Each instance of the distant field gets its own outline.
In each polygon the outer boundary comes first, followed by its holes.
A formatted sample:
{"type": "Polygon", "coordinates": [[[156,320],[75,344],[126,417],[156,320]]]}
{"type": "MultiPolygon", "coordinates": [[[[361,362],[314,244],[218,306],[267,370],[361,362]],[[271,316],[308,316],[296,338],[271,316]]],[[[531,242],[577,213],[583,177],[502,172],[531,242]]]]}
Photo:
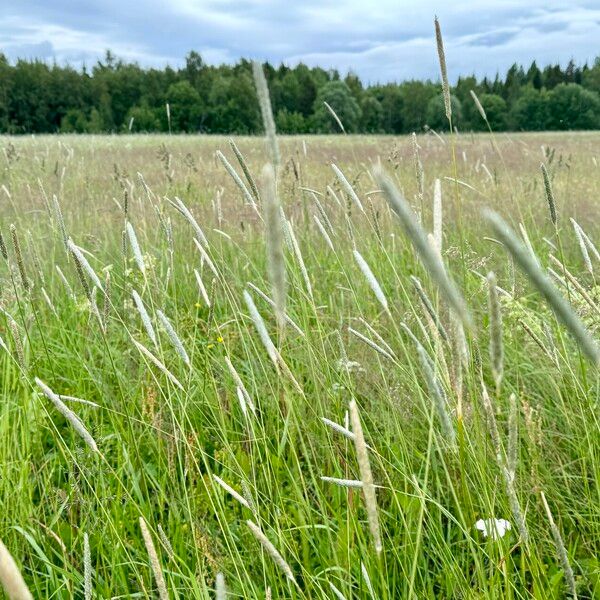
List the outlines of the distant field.
{"type": "Polygon", "coordinates": [[[562,598],[575,590],[580,598],[600,597],[600,378],[592,358],[600,333],[600,253],[600,137],[599,133],[459,135],[407,137],[365,136],[281,137],[277,193],[283,212],[268,213],[268,187],[261,172],[269,156],[262,138],[235,138],[241,162],[225,136],[72,136],[0,137],[0,251],[0,534],[35,598],[84,598],[86,573],[96,598],[224,598],[216,575],[222,572],[229,598],[562,598]],[[441,226],[426,244],[472,316],[461,320],[450,295],[391,209],[376,173],[378,164],[386,171],[426,234],[441,226]],[[482,209],[496,210],[514,230],[513,240],[570,306],[566,327],[508,253],[482,209]],[[269,273],[284,266],[287,280],[285,320],[277,321],[269,273]],[[499,540],[477,529],[477,521],[505,518],[511,527],[499,540]],[[553,225],[540,165],[545,163],[558,218],[553,225]],[[266,249],[282,226],[283,263],[266,249]],[[496,272],[498,301],[489,300],[488,271],[496,272]],[[221,151],[239,178],[237,184],[215,152],[221,151]],[[434,210],[435,179],[440,181],[441,201],[434,210]],[[145,543],[140,516],[149,528],[145,543]]]}

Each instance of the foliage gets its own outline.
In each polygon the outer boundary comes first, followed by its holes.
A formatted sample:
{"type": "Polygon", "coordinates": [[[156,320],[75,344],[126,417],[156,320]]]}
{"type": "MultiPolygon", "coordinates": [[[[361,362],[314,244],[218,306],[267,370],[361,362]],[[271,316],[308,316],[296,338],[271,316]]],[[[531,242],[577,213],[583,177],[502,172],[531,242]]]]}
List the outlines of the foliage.
{"type": "MultiPolygon", "coordinates": [[[[286,230],[280,242],[287,283],[284,330],[270,303],[268,199],[260,177],[268,151],[258,138],[170,136],[3,136],[0,140],[0,232],[7,245],[0,248],[0,538],[12,554],[34,598],[83,598],[87,570],[94,598],[159,598],[139,520],[144,519],[157,555],[154,566],[168,590],[160,597],[214,600],[216,574],[223,573],[229,598],[344,599],[565,599],[569,563],[579,598],[600,598],[600,536],[598,403],[600,376],[528,280],[511,262],[480,208],[493,207],[519,224],[542,268],[555,268],[553,279],[594,337],[600,332],[598,236],[597,170],[592,160],[600,151],[596,133],[436,136],[428,132],[406,137],[326,136],[304,140],[281,138],[276,190],[286,230]],[[440,179],[439,246],[422,245],[452,278],[472,313],[474,327],[459,328],[442,290],[384,199],[374,166],[381,163],[419,209],[419,222],[426,231],[434,230],[433,181],[440,179]],[[372,484],[383,548],[377,553],[359,480],[372,484]],[[260,192],[256,212],[215,153],[219,149],[245,182],[256,181],[260,192]],[[559,225],[550,221],[539,165],[542,144],[559,225]],[[34,378],[43,380],[78,418],[79,430],[41,389],[34,378]],[[487,271],[496,272],[496,309],[488,311],[487,271]],[[264,323],[261,337],[243,296],[249,292],[264,323]],[[480,526],[501,518],[505,535],[495,540],[480,526]],[[366,446],[361,456],[348,434],[357,433],[355,406],[366,446]],[[574,217],[586,233],[585,255],[568,218],[574,217]],[[85,270],[65,248],[65,238],[81,248],[85,270]],[[519,507],[530,538],[525,543],[514,516],[519,507]],[[279,554],[262,550],[256,526],[279,554]],[[81,426],[94,438],[99,454],[81,439],[81,426]],[[365,212],[346,202],[350,185],[365,212]],[[343,189],[330,164],[334,162],[347,178],[343,189]],[[356,487],[343,487],[322,477],[350,480],[356,487]],[[493,411],[486,412],[483,385],[489,390],[493,411]],[[551,526],[540,492],[544,493],[556,526],[551,526]],[[422,174],[415,174],[414,147],[418,148],[422,174]],[[455,445],[441,427],[443,410],[455,445]],[[562,554],[556,551],[556,533],[565,542],[562,554]],[[274,362],[263,344],[270,335],[274,362]],[[284,560],[297,585],[280,568],[284,560]]],[[[96,127],[102,110],[66,112],[64,126],[96,127]]],[[[153,120],[153,108],[142,100],[130,112],[144,127],[153,120]]],[[[278,109],[279,123],[300,127],[304,114],[278,109]]],[[[171,90],[170,102],[189,93],[188,86],[171,90]]],[[[163,96],[155,118],[164,118],[163,96]]]]}
{"type": "MultiPolygon", "coordinates": [[[[19,60],[12,65],[0,52],[0,132],[13,133],[98,132],[127,132],[133,115],[133,132],[168,131],[165,104],[170,103],[173,132],[232,133],[257,134],[261,130],[250,66],[246,59],[232,65],[208,65],[197,52],[191,51],[181,68],[147,68],[120,60],[110,52],[89,71],[38,61],[19,60]]],[[[338,72],[299,64],[293,67],[266,63],[264,67],[271,94],[273,110],[279,121],[282,133],[335,132],[337,126],[322,102],[327,101],[339,114],[347,132],[397,134],[423,131],[425,127],[444,130],[447,125],[439,102],[440,86],[437,82],[412,80],[395,83],[366,85],[352,72],[342,78],[338,72]]],[[[462,130],[482,131],[487,129],[473,102],[470,91],[475,91],[483,104],[493,130],[592,129],[600,127],[600,57],[591,65],[576,66],[572,61],[564,68],[553,64],[540,69],[534,61],[527,70],[516,64],[511,66],[504,77],[478,79],[473,76],[459,77],[451,92],[462,108],[456,107],[453,124],[462,130]]]]}

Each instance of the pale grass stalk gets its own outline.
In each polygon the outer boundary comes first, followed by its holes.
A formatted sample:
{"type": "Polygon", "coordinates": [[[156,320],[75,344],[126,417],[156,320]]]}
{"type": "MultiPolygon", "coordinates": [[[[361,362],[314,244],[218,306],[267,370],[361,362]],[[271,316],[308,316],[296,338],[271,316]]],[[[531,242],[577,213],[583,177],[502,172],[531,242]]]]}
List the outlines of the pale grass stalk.
{"type": "Polygon", "coordinates": [[[600,364],[600,348],[564,298],[558,291],[524,247],[522,243],[518,241],[514,233],[501,217],[495,213],[487,211],[486,215],[494,230],[497,237],[503,242],[515,261],[526,274],[530,280],[546,300],[558,318],[570,332],[581,348],[584,354],[596,365],[600,364]]]}
{"type": "Polygon", "coordinates": [[[438,18],[436,16],[434,21],[436,37],[436,42],[440,67],[442,82],[442,89],[446,116],[449,122],[451,122],[452,112],[446,62],[442,34],[438,18]]]}
{"type": "Polygon", "coordinates": [[[248,409],[248,405],[247,404],[246,399],[242,390],[239,386],[236,386],[236,393],[240,407],[245,418],[247,415],[248,409]]]}
{"type": "Polygon", "coordinates": [[[353,225],[348,212],[344,212],[344,217],[346,225],[346,229],[350,240],[352,249],[354,250],[357,248],[356,243],[356,238],[355,238],[353,225]]]}
{"type": "Polygon", "coordinates": [[[205,249],[195,237],[194,242],[200,254],[202,259],[207,265],[218,280],[220,277],[215,265],[205,249]]]}
{"type": "Polygon", "coordinates": [[[570,596],[575,599],[577,598],[575,578],[561,534],[555,522],[551,511],[546,499],[544,492],[540,491],[541,500],[549,522],[559,560],[563,569],[567,591],[570,596]]]}
{"type": "Polygon", "coordinates": [[[274,121],[269,91],[262,65],[258,61],[253,61],[252,66],[254,79],[260,108],[271,160],[274,169],[276,170],[280,163],[280,154],[276,134],[275,122],[274,121]]]}
{"type": "Polygon", "coordinates": [[[43,523],[36,519],[32,519],[35,523],[43,529],[60,547],[62,552],[65,554],[68,552],[66,547],[64,543],[58,535],[51,529],[43,523]]]}
{"type": "Polygon", "coordinates": [[[308,295],[313,303],[314,301],[312,287],[308,273],[302,255],[299,245],[296,238],[290,221],[287,221],[287,228],[289,235],[293,251],[295,255],[300,268],[301,273],[304,280],[308,295]]]}
{"type": "Polygon", "coordinates": [[[335,478],[333,477],[321,476],[320,479],[325,482],[332,483],[341,487],[352,488],[363,488],[364,484],[362,480],[356,480],[335,478]]]}
{"type": "Polygon", "coordinates": [[[148,335],[155,347],[158,347],[158,342],[156,334],[149,315],[139,294],[133,289],[132,295],[135,305],[142,320],[145,329],[148,335]]]}
{"type": "Polygon", "coordinates": [[[574,230],[586,268],[591,275],[594,276],[593,266],[591,261],[586,243],[583,236],[583,231],[576,221],[572,218],[570,218],[571,223],[574,229],[574,230]]]}
{"type": "Polygon", "coordinates": [[[387,300],[383,291],[377,279],[373,273],[365,259],[362,256],[358,250],[354,250],[353,253],[355,260],[368,283],[375,296],[382,306],[387,314],[390,315],[390,313],[387,300]]]}
{"type": "MultiPolygon", "coordinates": [[[[474,102],[477,109],[485,122],[487,123],[488,121],[486,113],[479,99],[474,90],[470,90],[470,94],[474,102]]],[[[487,166],[485,169],[489,175],[489,170],[487,170],[487,166]]]]}
{"type": "Polygon", "coordinates": [[[201,276],[198,270],[194,268],[194,272],[198,287],[201,295],[206,305],[210,308],[211,305],[209,297],[201,276]]]}
{"type": "Polygon", "coordinates": [[[251,174],[243,155],[235,143],[233,139],[230,138],[229,141],[230,146],[235,155],[247,181],[250,187],[250,189],[257,203],[260,203],[260,195],[254,179],[251,174]]]}
{"type": "Polygon", "coordinates": [[[3,260],[8,261],[8,253],[5,241],[1,231],[0,232],[0,255],[5,259],[3,260]]]}
{"type": "Polygon", "coordinates": [[[55,316],[59,316],[54,305],[47,292],[44,287],[41,287],[41,292],[44,299],[51,311],[55,316]]]}
{"type": "Polygon", "coordinates": [[[281,207],[277,193],[275,176],[275,172],[272,165],[265,165],[262,172],[262,185],[264,201],[265,227],[265,239],[266,243],[268,272],[275,306],[275,313],[279,327],[282,331],[285,325],[286,285],[286,275],[283,244],[283,226],[281,216],[281,207]]]}
{"type": "MultiPolygon", "coordinates": [[[[577,279],[566,267],[562,262],[550,253],[549,257],[552,262],[559,267],[565,276],[569,283],[571,283],[575,289],[594,311],[600,314],[600,308],[577,279]]],[[[555,276],[558,279],[567,287],[565,280],[560,277],[560,276],[549,268],[549,272],[555,276]]]]}
{"type": "Polygon", "coordinates": [[[61,269],[58,265],[55,265],[56,270],[68,294],[72,299],[73,299],[77,298],[73,290],[66,277],[61,269]]]}
{"type": "Polygon", "coordinates": [[[160,600],[169,600],[169,598],[162,570],[152,537],[146,522],[143,517],[139,516],[139,521],[141,532],[150,561],[151,568],[157,585],[157,589],[160,600]]]}
{"type": "Polygon", "coordinates": [[[241,484],[243,495],[247,502],[249,506],[251,511],[255,514],[257,513],[256,504],[253,497],[252,491],[249,485],[246,480],[242,479],[241,484]]]}
{"type": "Polygon", "coordinates": [[[223,480],[219,477],[213,473],[213,479],[229,494],[236,500],[241,504],[250,510],[250,506],[244,497],[237,492],[223,480]]]}
{"type": "Polygon", "coordinates": [[[73,256],[77,264],[81,269],[81,270],[86,272],[95,286],[103,292],[104,290],[99,278],[85,256],[81,248],[78,246],[69,238],[67,242],[68,248],[73,256]]]}
{"type": "Polygon", "coordinates": [[[58,394],[54,392],[42,381],[36,377],[35,382],[49,400],[53,403],[55,407],[69,422],[78,435],[80,436],[92,451],[99,453],[97,445],[93,438],[77,415],[72,411],[63,403],[58,394]]]}
{"type": "Polygon", "coordinates": [[[320,417],[323,423],[334,431],[353,441],[355,440],[355,434],[350,430],[348,428],[341,425],[324,417],[320,417]]]}
{"type": "Polygon", "coordinates": [[[432,366],[432,362],[422,345],[418,345],[417,349],[429,391],[429,395],[435,406],[441,423],[443,435],[447,441],[450,448],[453,450],[456,442],[456,433],[448,408],[449,403],[432,366]]]}
{"type": "Polygon", "coordinates": [[[17,361],[22,370],[25,371],[26,369],[25,356],[23,344],[19,327],[15,320],[8,314],[8,323],[12,338],[15,346],[17,361]]]}
{"type": "Polygon", "coordinates": [[[330,104],[325,101],[323,103],[334,119],[338,125],[341,131],[345,134],[346,132],[342,123],[340,119],[334,110],[330,105],[330,104]]]}
{"type": "Polygon", "coordinates": [[[276,565],[292,583],[297,584],[291,568],[289,565],[262,531],[259,526],[255,524],[252,520],[247,520],[246,522],[250,530],[276,565]]]}
{"type": "MultiPolygon", "coordinates": [[[[268,304],[273,308],[275,308],[275,304],[274,301],[258,288],[254,283],[248,282],[247,285],[263,299],[268,304]]],[[[305,334],[295,322],[287,314],[283,314],[286,321],[300,336],[305,337],[305,334]]]]}
{"type": "Polygon", "coordinates": [[[13,224],[10,225],[10,230],[13,247],[15,254],[23,288],[27,293],[30,289],[30,285],[27,276],[20,244],[17,232],[16,226],[13,224]]]}
{"type": "Polygon", "coordinates": [[[361,571],[366,585],[372,599],[372,600],[376,600],[376,598],[372,585],[370,577],[366,568],[363,562],[361,560],[361,571]]]}
{"type": "Polygon", "coordinates": [[[337,204],[340,208],[344,206],[342,202],[337,195],[335,191],[332,187],[328,185],[326,189],[330,196],[335,200],[337,204]]]}
{"type": "Polygon", "coordinates": [[[171,544],[164,530],[160,523],[157,526],[157,528],[160,540],[164,548],[169,556],[171,560],[175,560],[174,552],[171,544]]]}
{"type": "Polygon", "coordinates": [[[433,215],[433,234],[437,249],[440,254],[442,253],[443,241],[443,227],[442,196],[441,183],[439,178],[436,178],[434,184],[433,215]]]}
{"type": "Polygon", "coordinates": [[[370,339],[351,327],[348,327],[348,331],[353,335],[373,349],[384,357],[390,360],[394,361],[396,360],[395,356],[391,354],[385,349],[370,339]]]}
{"type": "Polygon", "coordinates": [[[354,203],[363,214],[365,213],[363,206],[354,189],[347,179],[343,173],[336,165],[332,163],[331,166],[342,187],[354,203]]]}
{"type": "Polygon", "coordinates": [[[53,201],[54,213],[55,219],[58,225],[62,240],[66,250],[68,251],[68,237],[64,221],[62,212],[57,196],[53,193],[53,201]]]}
{"type": "Polygon", "coordinates": [[[329,582],[329,584],[330,588],[334,595],[338,600],[347,600],[343,594],[333,583],[329,582]]]}
{"type": "Polygon", "coordinates": [[[256,408],[254,403],[243,382],[237,371],[228,356],[225,356],[224,359],[231,375],[236,385],[237,389],[241,391],[245,403],[252,411],[254,413],[256,412],[256,408]]]}
{"type": "Polygon", "coordinates": [[[484,408],[486,412],[488,428],[493,443],[496,461],[503,477],[506,491],[514,521],[517,525],[522,541],[527,544],[529,540],[529,533],[514,486],[515,472],[510,470],[501,445],[500,436],[495,415],[495,410],[490,397],[483,382],[482,383],[482,397],[484,408]]]}
{"type": "Polygon", "coordinates": [[[0,582],[9,600],[33,600],[33,597],[29,590],[15,561],[2,541],[0,539],[0,582]]]}
{"type": "Polygon", "coordinates": [[[502,314],[497,290],[495,273],[491,272],[487,274],[488,290],[488,303],[490,334],[490,357],[492,365],[492,371],[497,389],[499,389],[502,381],[504,356],[503,337],[502,314]]]}
{"type": "Polygon", "coordinates": [[[482,401],[486,414],[489,434],[491,438],[497,464],[502,468],[504,464],[504,456],[495,414],[495,410],[486,387],[482,381],[482,401]]]}
{"type": "Polygon", "coordinates": [[[84,600],[92,600],[92,576],[91,555],[90,551],[89,538],[87,533],[84,533],[84,600]]]}
{"type": "Polygon", "coordinates": [[[258,213],[258,208],[256,203],[253,197],[250,193],[248,189],[241,179],[238,174],[221,151],[217,150],[216,153],[217,158],[219,159],[235,183],[241,191],[247,203],[258,213]]]}
{"type": "Polygon", "coordinates": [[[251,318],[258,333],[261,341],[271,361],[277,366],[279,363],[277,350],[271,339],[264,322],[252,298],[248,292],[244,289],[243,297],[250,314],[251,318]]]}
{"type": "Polygon", "coordinates": [[[518,227],[525,244],[525,245],[531,256],[537,265],[540,266],[540,262],[535,252],[532,244],[529,237],[526,229],[522,223],[519,223],[518,227]]]}
{"type": "Polygon", "coordinates": [[[62,401],[73,402],[86,405],[95,408],[101,408],[101,406],[94,402],[76,397],[68,395],[64,395],[60,394],[59,397],[62,401]]]}
{"type": "Polygon", "coordinates": [[[104,288],[103,310],[102,317],[102,327],[104,332],[106,333],[108,329],[108,325],[111,305],[111,275],[109,270],[106,270],[104,288]]]}
{"type": "Polygon", "coordinates": [[[518,436],[518,412],[517,399],[515,394],[511,393],[509,400],[508,440],[507,459],[507,468],[514,478],[518,463],[518,445],[519,441],[518,436]]]}
{"type": "Polygon", "coordinates": [[[367,329],[375,338],[381,347],[384,348],[395,360],[395,353],[389,345],[383,338],[375,329],[372,325],[367,322],[363,317],[357,317],[358,321],[362,323],[367,329]]]}
{"type": "Polygon", "coordinates": [[[316,224],[318,229],[331,251],[335,251],[332,241],[330,238],[328,233],[323,225],[319,219],[317,215],[313,215],[313,218],[316,224]]]}
{"type": "Polygon", "coordinates": [[[355,400],[351,400],[349,404],[350,419],[352,426],[352,430],[355,435],[354,439],[361,480],[363,483],[363,492],[371,536],[372,536],[375,550],[377,554],[381,554],[383,548],[380,529],[376,493],[369,459],[367,446],[365,440],[358,410],[355,400]]]}
{"type": "Polygon", "coordinates": [[[425,291],[420,280],[416,277],[411,275],[410,278],[416,290],[422,304],[436,330],[445,342],[449,339],[448,335],[437,313],[434,308],[432,303],[425,291]]]}
{"type": "Polygon", "coordinates": [[[144,261],[135,231],[133,227],[129,221],[128,221],[126,225],[127,234],[130,245],[137,265],[142,274],[145,275],[145,265],[144,261]]]}
{"type": "Polygon", "coordinates": [[[313,196],[316,205],[324,225],[325,225],[331,235],[335,235],[334,229],[330,220],[319,199],[315,193],[311,192],[313,196]]]}
{"type": "Polygon", "coordinates": [[[216,576],[215,587],[215,596],[216,600],[226,600],[227,593],[227,589],[225,583],[225,579],[223,573],[219,572],[216,576]]]}
{"type": "Polygon", "coordinates": [[[182,385],[179,381],[167,368],[161,361],[157,358],[143,345],[132,338],[133,343],[140,352],[142,354],[152,363],[178,388],[183,391],[185,390],[182,385]]]}
{"type": "MultiPolygon", "coordinates": [[[[405,322],[401,322],[400,325],[401,329],[403,329],[415,346],[417,350],[423,346],[416,336],[408,326],[405,322]]],[[[432,360],[425,351],[424,356],[429,363],[431,368],[434,370],[435,366],[432,360]]]]}
{"type": "Polygon", "coordinates": [[[172,324],[166,316],[161,310],[157,310],[156,313],[176,352],[187,366],[190,367],[191,363],[189,356],[172,324]]]}
{"type": "Polygon", "coordinates": [[[482,163],[482,168],[485,172],[490,182],[492,183],[494,182],[494,178],[492,174],[489,169],[485,163],[482,163]]]}
{"type": "Polygon", "coordinates": [[[578,225],[579,231],[582,237],[586,244],[588,249],[594,256],[597,261],[600,262],[600,253],[592,241],[589,237],[585,232],[582,227],[578,225]]]}
{"type": "Polygon", "coordinates": [[[531,328],[525,321],[519,319],[519,322],[525,331],[549,359],[554,363],[557,368],[559,367],[559,363],[557,357],[550,352],[546,347],[540,338],[531,328]]]}
{"type": "Polygon", "coordinates": [[[206,237],[196,220],[190,211],[185,205],[179,197],[175,197],[175,202],[171,201],[171,204],[181,213],[191,226],[195,234],[197,240],[204,246],[208,246],[208,242],[206,237]]]}
{"type": "Polygon", "coordinates": [[[391,180],[383,171],[379,170],[375,174],[376,179],[381,187],[391,206],[400,219],[405,231],[411,240],[424,265],[440,289],[446,301],[466,326],[471,326],[472,320],[463,299],[455,285],[450,279],[436,251],[432,249],[426,235],[418,223],[412,210],[391,180]]]}
{"type": "Polygon", "coordinates": [[[556,227],[557,223],[557,216],[556,205],[551,183],[549,175],[546,166],[542,162],[541,167],[546,198],[548,204],[550,216],[552,222],[556,227]]]}
{"type": "MultiPolygon", "coordinates": [[[[422,200],[424,193],[424,177],[423,166],[420,159],[419,152],[419,146],[417,140],[416,134],[414,131],[411,136],[413,151],[413,157],[415,173],[418,191],[418,198],[422,200]]],[[[425,217],[421,214],[421,220],[425,217]]]]}

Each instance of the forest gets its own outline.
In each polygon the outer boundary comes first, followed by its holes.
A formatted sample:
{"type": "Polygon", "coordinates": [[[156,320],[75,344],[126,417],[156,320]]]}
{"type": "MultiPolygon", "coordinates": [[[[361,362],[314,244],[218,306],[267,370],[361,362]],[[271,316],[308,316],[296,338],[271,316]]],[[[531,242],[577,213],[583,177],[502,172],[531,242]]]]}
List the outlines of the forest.
{"type": "MultiPolygon", "coordinates": [[[[181,68],[145,68],[136,63],[124,62],[109,51],[91,69],[20,59],[12,63],[0,52],[0,132],[10,134],[51,133],[109,133],[146,132],[256,134],[263,130],[249,61],[243,59],[233,65],[208,65],[197,52],[190,52],[181,68]]],[[[447,126],[440,83],[428,80],[365,85],[357,75],[298,64],[294,67],[265,63],[264,67],[269,86],[277,130],[283,134],[329,133],[340,131],[327,106],[331,107],[339,117],[347,133],[396,134],[442,128],[447,126]]],[[[462,131],[486,130],[489,126],[482,118],[470,91],[475,92],[486,114],[489,125],[494,131],[588,130],[600,128],[600,60],[599,56],[592,65],[577,65],[572,61],[565,67],[551,65],[541,68],[534,62],[526,69],[514,63],[503,77],[498,74],[494,79],[460,76],[451,90],[453,124],[462,131]]]]}

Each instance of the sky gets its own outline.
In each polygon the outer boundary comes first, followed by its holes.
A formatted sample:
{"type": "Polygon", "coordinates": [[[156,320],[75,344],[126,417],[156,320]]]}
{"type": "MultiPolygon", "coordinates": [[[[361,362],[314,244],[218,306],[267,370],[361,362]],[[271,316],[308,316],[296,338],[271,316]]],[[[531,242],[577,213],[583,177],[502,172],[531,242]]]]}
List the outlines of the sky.
{"type": "Polygon", "coordinates": [[[109,48],[120,58],[147,66],[182,66],[186,54],[194,48],[210,64],[231,63],[242,57],[292,65],[299,63],[357,73],[366,83],[374,83],[439,77],[432,18],[437,14],[442,26],[450,80],[469,74],[494,76],[498,72],[503,73],[514,61],[528,66],[534,58],[539,66],[559,62],[564,65],[572,58],[579,63],[592,62],[600,50],[600,0],[379,0],[2,0],[0,4],[0,51],[13,61],[19,58],[37,58],[77,66],[92,66],[109,48]]]}

